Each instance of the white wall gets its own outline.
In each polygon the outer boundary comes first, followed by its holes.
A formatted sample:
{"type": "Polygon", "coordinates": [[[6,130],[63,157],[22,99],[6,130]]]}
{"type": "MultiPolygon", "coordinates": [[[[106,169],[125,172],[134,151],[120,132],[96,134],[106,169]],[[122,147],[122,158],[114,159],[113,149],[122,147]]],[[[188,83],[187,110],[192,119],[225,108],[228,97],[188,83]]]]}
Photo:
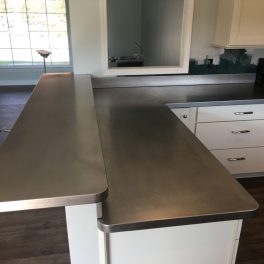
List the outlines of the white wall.
{"type": "MultiPolygon", "coordinates": [[[[101,55],[100,10],[100,0],[69,0],[72,47],[74,72],[80,74],[91,73],[89,74],[101,75],[101,55]]],[[[192,39],[191,52],[191,58],[202,60],[208,55],[216,59],[221,52],[222,54],[222,49],[213,48],[211,44],[214,37],[214,32],[216,20],[217,5],[219,0],[195,0],[194,18],[192,39]]],[[[42,68],[37,69],[18,69],[14,74],[14,71],[10,69],[0,69],[0,85],[15,84],[19,83],[24,84],[31,84],[36,82],[42,72],[42,68]]],[[[253,56],[252,60],[255,64],[259,57],[264,57],[264,49],[250,49],[249,52],[253,56]]],[[[61,69],[53,68],[48,71],[61,71],[61,69]]],[[[70,71],[72,67],[64,68],[65,71],[70,71]]]]}
{"type": "Polygon", "coordinates": [[[190,57],[196,59],[202,63],[207,55],[217,61],[220,54],[223,53],[223,49],[218,48],[214,48],[211,44],[213,41],[215,33],[218,2],[220,0],[195,0],[194,14],[193,21],[193,27],[191,49],[191,53],[190,57]]]}
{"type": "MultiPolygon", "coordinates": [[[[7,68],[3,67],[0,68],[0,86],[17,85],[35,85],[38,81],[41,75],[43,74],[44,70],[42,66],[33,67],[29,66],[25,67],[14,67],[16,68],[11,67],[7,68]]],[[[71,66],[60,67],[52,66],[48,66],[47,64],[47,72],[69,72],[73,71],[71,66]]]]}
{"type": "MultiPolygon", "coordinates": [[[[219,55],[223,53],[224,50],[220,48],[216,48],[211,45],[213,42],[215,33],[217,12],[218,4],[220,0],[195,0],[194,18],[193,23],[193,28],[191,50],[191,56],[189,57],[196,59],[202,63],[208,54],[209,57],[214,59],[214,63],[217,64],[219,61],[219,55]]],[[[264,49],[248,49],[248,53],[252,55],[252,63],[257,64],[258,58],[260,57],[264,57],[264,49]]]]}
{"type": "Polygon", "coordinates": [[[142,0],[108,0],[108,35],[111,36],[108,40],[108,48],[110,56],[131,56],[138,51],[134,44],[134,40],[141,45],[141,20],[142,0]]]}
{"type": "Polygon", "coordinates": [[[93,74],[97,74],[101,72],[101,54],[100,21],[100,0],[69,0],[70,24],[72,45],[73,67],[75,73],[82,74],[88,73],[93,74]]]}
{"type": "MultiPolygon", "coordinates": [[[[72,42],[74,63],[74,71],[77,73],[89,73],[99,75],[101,74],[100,35],[100,10],[99,8],[101,0],[70,0],[70,10],[71,22],[72,42]]],[[[208,55],[215,57],[222,53],[222,49],[213,48],[211,44],[214,37],[214,32],[216,20],[217,5],[219,0],[195,0],[195,4],[193,28],[191,52],[191,58],[196,58],[202,60],[208,55]]],[[[250,52],[253,56],[253,60],[255,63],[260,56],[264,57],[264,49],[259,50],[250,50],[250,52]]]]}
{"type": "Polygon", "coordinates": [[[183,1],[167,0],[143,0],[142,17],[142,43],[144,56],[145,66],[174,66],[180,64],[180,57],[181,43],[180,39],[182,34],[182,23],[183,1]]]}
{"type": "Polygon", "coordinates": [[[264,58],[264,49],[248,49],[248,53],[252,55],[252,63],[257,64],[259,58],[264,58]]]}

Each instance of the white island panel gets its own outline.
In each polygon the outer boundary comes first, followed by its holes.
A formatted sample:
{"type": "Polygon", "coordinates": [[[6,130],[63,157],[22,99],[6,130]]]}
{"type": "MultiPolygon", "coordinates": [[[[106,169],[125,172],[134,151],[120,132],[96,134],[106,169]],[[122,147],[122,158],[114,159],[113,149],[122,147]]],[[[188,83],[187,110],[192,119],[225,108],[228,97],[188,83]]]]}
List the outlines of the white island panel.
{"type": "Polygon", "coordinates": [[[155,264],[213,264],[230,264],[235,263],[236,254],[241,225],[242,220],[229,221],[190,225],[162,228],[143,230],[104,234],[100,231],[101,264],[144,264],[148,263],[155,264]]]}

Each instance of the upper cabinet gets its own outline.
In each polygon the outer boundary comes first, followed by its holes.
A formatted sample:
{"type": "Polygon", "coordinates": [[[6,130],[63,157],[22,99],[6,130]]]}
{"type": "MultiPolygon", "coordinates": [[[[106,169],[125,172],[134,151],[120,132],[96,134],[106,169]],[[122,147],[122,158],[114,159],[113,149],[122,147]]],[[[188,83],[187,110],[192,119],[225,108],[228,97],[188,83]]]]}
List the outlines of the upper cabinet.
{"type": "Polygon", "coordinates": [[[167,74],[188,73],[191,40],[194,0],[101,0],[102,36],[102,61],[104,74],[109,75],[136,75],[167,74]]]}
{"type": "Polygon", "coordinates": [[[214,45],[229,48],[254,47],[264,47],[264,0],[219,0],[218,14],[216,32],[214,45]]]}

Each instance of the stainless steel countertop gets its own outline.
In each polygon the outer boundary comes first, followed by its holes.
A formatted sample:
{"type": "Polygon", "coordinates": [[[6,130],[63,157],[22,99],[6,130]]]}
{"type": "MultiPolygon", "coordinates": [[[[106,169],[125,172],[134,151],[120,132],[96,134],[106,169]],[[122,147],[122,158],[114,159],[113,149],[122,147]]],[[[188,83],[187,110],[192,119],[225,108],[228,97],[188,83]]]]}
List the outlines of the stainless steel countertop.
{"type": "Polygon", "coordinates": [[[114,232],[199,223],[243,218],[254,215],[258,207],[256,202],[216,159],[164,104],[171,103],[186,104],[196,102],[193,104],[208,105],[212,101],[227,104],[263,102],[264,93],[255,91],[252,84],[227,84],[219,85],[152,87],[116,88],[106,88],[94,89],[95,101],[103,152],[108,180],[109,192],[107,199],[103,204],[103,214],[98,223],[99,228],[105,232],[114,232]]]}
{"type": "Polygon", "coordinates": [[[0,212],[51,207],[100,202],[105,199],[107,192],[107,183],[99,136],[90,76],[73,76],[69,74],[47,74],[41,79],[7,139],[0,149],[0,212]]]}
{"type": "Polygon", "coordinates": [[[239,100],[250,102],[262,102],[264,97],[262,92],[255,93],[250,84],[240,84],[155,87],[129,88],[102,88],[94,90],[97,114],[97,120],[90,77],[85,75],[75,76],[68,74],[47,74],[40,81],[6,141],[0,149],[0,171],[1,175],[0,194],[0,212],[99,202],[105,200],[108,185],[109,196],[103,203],[103,215],[98,224],[104,232],[113,232],[130,230],[236,219],[254,215],[258,207],[257,203],[179,120],[174,115],[165,104],[199,102],[205,104],[211,101],[235,103],[239,100]],[[97,121],[99,122],[100,138],[98,130],[97,121]]]}

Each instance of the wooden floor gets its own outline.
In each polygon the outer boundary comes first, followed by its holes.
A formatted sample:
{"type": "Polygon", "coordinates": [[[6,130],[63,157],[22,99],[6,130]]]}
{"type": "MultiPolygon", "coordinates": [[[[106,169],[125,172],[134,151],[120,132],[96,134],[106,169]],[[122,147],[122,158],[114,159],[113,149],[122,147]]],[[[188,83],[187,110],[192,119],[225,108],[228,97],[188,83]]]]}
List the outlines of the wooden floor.
{"type": "Polygon", "coordinates": [[[0,87],[0,146],[2,142],[3,143],[8,134],[8,133],[2,131],[7,129],[7,130],[11,129],[17,119],[29,97],[33,88],[32,86],[23,86],[21,87],[14,87],[10,88],[6,87],[0,87]]]}
{"type": "MultiPolygon", "coordinates": [[[[65,264],[70,263],[68,245],[67,233],[64,208],[54,208],[52,209],[47,209],[8,213],[4,213],[0,214],[0,264],[65,264]]],[[[264,178],[246,179],[239,181],[253,196],[260,203],[260,209],[256,217],[245,220],[243,226],[238,252],[236,264],[264,264],[264,178]]]]}
{"type": "Polygon", "coordinates": [[[70,263],[69,254],[67,233],[65,216],[65,212],[64,208],[55,208],[51,209],[47,209],[27,211],[7,213],[0,213],[0,264],[63,264],[70,263]]]}
{"type": "Polygon", "coordinates": [[[259,210],[255,218],[246,219],[243,224],[240,242],[238,251],[237,260],[236,264],[264,264],[264,177],[262,178],[257,178],[243,179],[239,181],[243,186],[258,202],[260,206],[259,210]]]}
{"type": "MultiPolygon", "coordinates": [[[[70,263],[67,234],[64,208],[47,209],[0,214],[0,264],[66,264],[70,263]]],[[[244,221],[236,264],[264,264],[264,178],[241,179],[240,182],[260,204],[260,209],[256,217],[244,221]]],[[[5,127],[12,126],[31,93],[26,89],[10,93],[8,89],[4,90],[0,90],[0,126],[5,127]]],[[[0,134],[0,142],[1,140],[1,133],[0,134]]],[[[4,140],[5,134],[2,138],[4,140]]]]}

